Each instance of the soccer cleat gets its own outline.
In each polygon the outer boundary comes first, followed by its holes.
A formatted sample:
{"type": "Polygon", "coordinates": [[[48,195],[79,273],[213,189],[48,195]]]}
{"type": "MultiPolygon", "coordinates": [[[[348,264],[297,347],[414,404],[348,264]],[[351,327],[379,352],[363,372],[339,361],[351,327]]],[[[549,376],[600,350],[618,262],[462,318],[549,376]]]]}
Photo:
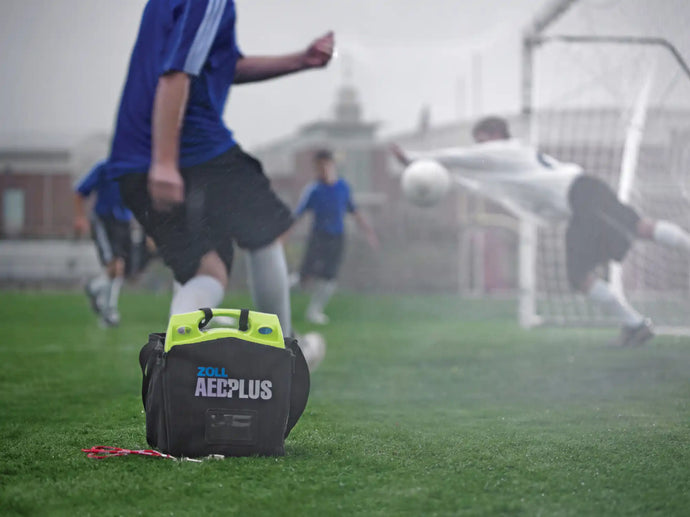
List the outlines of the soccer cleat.
{"type": "Polygon", "coordinates": [[[119,312],[115,309],[108,309],[103,312],[101,316],[101,320],[104,325],[108,327],[115,327],[119,325],[120,321],[120,317],[119,312]]]}
{"type": "Polygon", "coordinates": [[[312,310],[308,310],[305,315],[305,319],[310,322],[314,324],[321,325],[325,325],[329,323],[329,317],[322,312],[312,310]]]}
{"type": "Polygon", "coordinates": [[[651,339],[655,335],[654,332],[652,323],[650,319],[645,319],[636,329],[636,330],[629,341],[625,346],[632,347],[636,347],[641,346],[651,339]]]}
{"type": "Polygon", "coordinates": [[[102,295],[101,291],[93,288],[92,286],[92,282],[88,282],[84,289],[86,295],[89,300],[91,308],[97,315],[101,315],[102,310],[100,300],[102,295]]]}
{"type": "Polygon", "coordinates": [[[298,337],[298,344],[304,356],[308,366],[309,370],[312,374],[324,358],[326,353],[326,344],[322,334],[315,332],[310,332],[298,337]]]}
{"type": "Polygon", "coordinates": [[[636,326],[623,326],[619,335],[611,344],[611,346],[618,347],[625,347],[629,348],[641,346],[654,336],[651,320],[645,319],[643,322],[636,326]]]}

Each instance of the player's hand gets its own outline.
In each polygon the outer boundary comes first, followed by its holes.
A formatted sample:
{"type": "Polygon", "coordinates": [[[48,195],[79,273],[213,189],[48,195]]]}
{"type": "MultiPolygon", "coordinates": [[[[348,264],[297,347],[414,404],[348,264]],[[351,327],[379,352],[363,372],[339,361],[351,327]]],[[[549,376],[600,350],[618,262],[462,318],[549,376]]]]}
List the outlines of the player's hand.
{"type": "Polygon", "coordinates": [[[302,60],[304,68],[320,68],[326,66],[333,56],[335,42],[333,30],[329,32],[313,41],[304,52],[302,60]]]}
{"type": "Polygon", "coordinates": [[[81,237],[87,234],[89,230],[89,223],[88,219],[84,216],[77,216],[74,220],[73,225],[75,233],[77,238],[81,237]]]}
{"type": "Polygon", "coordinates": [[[160,211],[169,211],[176,205],[183,203],[184,199],[184,183],[181,175],[177,167],[173,166],[159,165],[154,164],[151,168],[148,175],[148,186],[154,209],[160,211]]]}
{"type": "Polygon", "coordinates": [[[394,143],[389,145],[389,149],[396,158],[402,165],[407,166],[411,161],[409,158],[400,146],[394,143]]]}

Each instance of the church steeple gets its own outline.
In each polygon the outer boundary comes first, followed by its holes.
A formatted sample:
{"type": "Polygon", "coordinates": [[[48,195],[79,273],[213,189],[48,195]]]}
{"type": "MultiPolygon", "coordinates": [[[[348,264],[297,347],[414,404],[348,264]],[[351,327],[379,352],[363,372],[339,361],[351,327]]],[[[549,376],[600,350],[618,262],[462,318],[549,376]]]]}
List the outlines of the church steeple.
{"type": "Polygon", "coordinates": [[[361,122],[362,116],[362,110],[357,91],[353,85],[352,76],[352,60],[347,54],[343,54],[341,62],[343,74],[343,85],[338,89],[335,108],[335,117],[337,122],[353,123],[357,123],[361,122]]]}

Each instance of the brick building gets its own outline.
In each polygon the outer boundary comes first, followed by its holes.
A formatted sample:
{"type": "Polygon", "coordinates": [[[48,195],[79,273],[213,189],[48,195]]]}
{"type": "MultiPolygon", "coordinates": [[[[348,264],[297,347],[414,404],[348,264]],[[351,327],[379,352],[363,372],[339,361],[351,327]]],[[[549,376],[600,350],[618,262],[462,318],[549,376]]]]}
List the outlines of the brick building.
{"type": "Polygon", "coordinates": [[[0,285],[75,285],[99,271],[99,266],[94,247],[90,240],[73,241],[74,194],[72,185],[98,160],[106,155],[109,139],[107,134],[96,134],[84,139],[33,135],[3,135],[0,139],[0,285]]]}
{"type": "Polygon", "coordinates": [[[78,178],[87,172],[90,166],[106,154],[108,139],[107,135],[96,134],[86,139],[50,138],[32,136],[8,138],[0,143],[0,237],[6,239],[67,238],[72,235],[73,207],[73,185],[78,178]]]}

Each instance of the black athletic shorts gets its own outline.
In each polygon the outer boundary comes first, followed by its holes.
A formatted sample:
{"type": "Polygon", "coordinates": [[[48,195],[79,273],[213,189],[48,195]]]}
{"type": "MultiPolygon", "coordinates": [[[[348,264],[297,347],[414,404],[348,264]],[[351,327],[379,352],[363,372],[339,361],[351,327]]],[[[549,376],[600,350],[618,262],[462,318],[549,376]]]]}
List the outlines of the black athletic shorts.
{"type": "Polygon", "coordinates": [[[123,199],[147,233],[154,240],[161,258],[171,269],[177,282],[184,283],[195,275],[199,267],[201,258],[210,251],[215,250],[225,264],[229,273],[232,265],[234,242],[243,249],[254,250],[270,244],[289,228],[292,223],[291,211],[274,193],[259,161],[242,151],[239,146],[235,146],[227,152],[205,163],[180,170],[185,184],[185,203],[167,212],[160,212],[153,209],[147,186],[147,174],[132,174],[122,177],[120,185],[123,199]]]}
{"type": "Polygon", "coordinates": [[[157,255],[156,251],[148,248],[146,236],[142,235],[139,239],[132,237],[131,251],[129,257],[126,263],[125,273],[127,277],[133,277],[142,273],[152,259],[153,260],[157,255]]]}
{"type": "Polygon", "coordinates": [[[623,260],[636,236],[636,228],[641,216],[631,207],[622,203],[608,185],[599,179],[589,175],[582,175],[575,179],[569,190],[569,201],[572,214],[566,233],[566,258],[568,279],[572,289],[578,289],[588,274],[598,266],[611,260],[619,261],[623,260]]]}
{"type": "Polygon", "coordinates": [[[341,265],[344,248],[344,234],[335,235],[322,232],[311,232],[307,247],[301,267],[300,274],[302,278],[313,277],[329,280],[335,279],[341,265]]]}
{"type": "Polygon", "coordinates": [[[93,213],[91,217],[91,233],[102,265],[107,265],[115,258],[120,258],[128,260],[131,250],[131,223],[118,220],[112,217],[103,217],[93,213]]]}

